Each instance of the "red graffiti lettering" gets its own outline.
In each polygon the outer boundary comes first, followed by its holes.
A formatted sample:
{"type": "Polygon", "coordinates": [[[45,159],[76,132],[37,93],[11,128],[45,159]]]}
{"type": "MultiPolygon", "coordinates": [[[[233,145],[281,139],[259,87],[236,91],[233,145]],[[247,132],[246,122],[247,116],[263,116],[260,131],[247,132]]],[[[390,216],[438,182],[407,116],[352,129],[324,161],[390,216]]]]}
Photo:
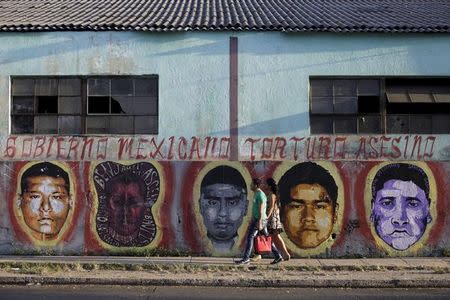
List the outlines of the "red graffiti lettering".
{"type": "Polygon", "coordinates": [[[86,148],[88,148],[88,156],[90,159],[91,155],[93,142],[93,138],[86,138],[86,136],[83,140],[83,146],[81,156],[82,161],[85,157],[86,152],[86,148]]]}
{"type": "Polygon", "coordinates": [[[140,152],[142,151],[143,150],[145,149],[142,146],[142,144],[144,144],[148,142],[148,140],[143,138],[139,138],[138,143],[136,155],[136,159],[144,159],[148,157],[140,152]]]}
{"type": "Polygon", "coordinates": [[[189,159],[192,160],[194,156],[194,154],[195,152],[197,156],[197,160],[198,159],[202,158],[200,156],[199,141],[200,139],[196,137],[192,137],[191,140],[192,141],[191,148],[189,156],[189,159]]]}
{"type": "Polygon", "coordinates": [[[231,139],[228,137],[222,137],[220,141],[219,156],[219,158],[229,158],[230,147],[230,143],[231,139]],[[222,150],[224,147],[225,144],[225,152],[222,152],[222,150]]]}
{"type": "Polygon", "coordinates": [[[280,159],[284,159],[286,158],[285,149],[287,143],[285,138],[281,137],[278,137],[275,139],[276,141],[274,152],[274,159],[276,159],[277,153],[278,151],[280,159]]]}
{"type": "Polygon", "coordinates": [[[423,158],[429,158],[433,157],[433,151],[434,145],[436,138],[437,137],[432,136],[428,136],[425,143],[425,147],[424,151],[423,158]],[[428,148],[429,143],[430,141],[431,145],[429,149],[428,148]]]}
{"type": "Polygon", "coordinates": [[[333,154],[334,158],[340,158],[345,159],[346,147],[346,137],[337,137],[335,138],[334,147],[334,152],[333,154]],[[340,151],[336,150],[339,148],[338,145],[340,142],[340,151]]]}
{"type": "Polygon", "coordinates": [[[255,158],[254,151],[254,145],[255,143],[260,141],[260,139],[257,139],[247,138],[244,143],[244,144],[248,142],[250,142],[250,157],[251,161],[254,161],[256,157],[255,158]]]}
{"type": "Polygon", "coordinates": [[[187,157],[187,141],[184,137],[180,137],[179,139],[178,150],[178,156],[181,160],[185,160],[187,157]],[[183,148],[183,155],[182,152],[182,146],[183,148]]]}
{"type": "Polygon", "coordinates": [[[162,147],[164,143],[164,138],[157,146],[155,138],[152,138],[151,140],[151,144],[155,147],[155,151],[154,152],[150,152],[150,154],[149,154],[152,159],[155,159],[158,154],[162,160],[164,157],[161,151],[162,147]]]}
{"type": "Polygon", "coordinates": [[[36,137],[37,142],[34,151],[33,158],[35,158],[41,156],[44,151],[45,137],[37,136],[39,137],[36,137]]]}
{"type": "Polygon", "coordinates": [[[4,157],[7,157],[12,158],[15,156],[16,152],[15,142],[17,137],[10,137],[7,139],[6,148],[4,152],[4,157]]]}
{"type": "Polygon", "coordinates": [[[132,147],[134,139],[132,138],[119,138],[118,142],[119,142],[118,158],[119,160],[122,159],[124,153],[127,152],[128,152],[128,158],[133,158],[131,151],[132,151],[132,147]]]}
{"type": "Polygon", "coordinates": [[[170,144],[169,148],[169,152],[167,157],[170,161],[171,160],[174,158],[173,147],[175,138],[176,137],[173,136],[169,137],[170,144]]]}
{"type": "Polygon", "coordinates": [[[105,159],[106,157],[108,145],[108,138],[102,138],[98,140],[97,149],[97,154],[96,159],[105,159]],[[103,152],[100,151],[103,150],[103,152]]]}
{"type": "Polygon", "coordinates": [[[262,148],[261,159],[270,159],[271,157],[272,147],[273,143],[273,139],[271,138],[264,138],[262,142],[262,148]],[[265,146],[268,144],[270,146],[265,146]]]}
{"type": "Polygon", "coordinates": [[[32,148],[32,138],[30,137],[26,137],[28,138],[24,138],[22,142],[22,157],[26,158],[31,156],[32,148]],[[28,151],[25,150],[28,148],[28,151]]]}
{"type": "Polygon", "coordinates": [[[319,144],[319,149],[318,156],[320,159],[322,152],[323,154],[322,158],[327,159],[331,158],[330,157],[330,149],[331,139],[328,137],[323,137],[323,136],[319,138],[320,143],[319,144]]]}
{"type": "Polygon", "coordinates": [[[299,153],[298,152],[298,143],[302,141],[303,139],[304,141],[304,137],[301,138],[293,137],[289,139],[292,141],[294,141],[294,152],[293,154],[294,160],[298,160],[298,154],[301,154],[299,153]]]}

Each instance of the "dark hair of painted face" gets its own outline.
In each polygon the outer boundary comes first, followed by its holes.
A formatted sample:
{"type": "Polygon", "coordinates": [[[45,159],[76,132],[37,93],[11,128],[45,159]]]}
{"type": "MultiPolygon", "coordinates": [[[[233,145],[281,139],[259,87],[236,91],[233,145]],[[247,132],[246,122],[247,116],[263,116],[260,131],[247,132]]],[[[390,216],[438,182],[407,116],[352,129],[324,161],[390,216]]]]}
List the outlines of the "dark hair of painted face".
{"type": "Polygon", "coordinates": [[[31,166],[22,174],[21,181],[20,186],[21,184],[21,194],[27,191],[28,184],[27,181],[28,178],[33,177],[46,176],[56,178],[62,178],[65,182],[65,187],[68,193],[70,192],[70,183],[68,173],[58,166],[54,164],[47,162],[43,162],[31,166]]]}
{"type": "Polygon", "coordinates": [[[389,164],[379,169],[376,174],[373,180],[372,185],[372,203],[376,196],[376,195],[379,190],[383,189],[385,182],[392,180],[411,181],[419,187],[424,191],[429,202],[429,182],[428,177],[422,168],[412,164],[400,163],[392,163],[394,164],[389,164]]]}
{"type": "Polygon", "coordinates": [[[126,172],[116,177],[115,177],[108,182],[105,187],[105,192],[108,197],[110,197],[116,184],[120,184],[127,185],[134,183],[135,183],[139,186],[139,190],[141,194],[141,195],[144,199],[146,196],[146,186],[144,181],[142,177],[134,173],[130,172],[126,172]]]}
{"type": "Polygon", "coordinates": [[[279,181],[280,201],[282,206],[288,204],[291,199],[290,192],[292,188],[300,184],[319,184],[326,190],[331,200],[334,212],[336,208],[338,189],[333,177],[331,175],[324,167],[312,162],[303,162],[305,163],[300,163],[294,166],[285,173],[279,181]]]}
{"type": "Polygon", "coordinates": [[[274,179],[272,178],[268,178],[267,180],[266,178],[266,183],[269,187],[271,192],[276,195],[278,194],[278,187],[274,179]]]}
{"type": "Polygon", "coordinates": [[[204,177],[201,184],[201,188],[202,190],[206,187],[210,185],[217,184],[228,184],[233,185],[241,189],[246,193],[247,189],[245,181],[243,177],[239,171],[234,168],[227,166],[219,166],[210,170],[204,177]]]}

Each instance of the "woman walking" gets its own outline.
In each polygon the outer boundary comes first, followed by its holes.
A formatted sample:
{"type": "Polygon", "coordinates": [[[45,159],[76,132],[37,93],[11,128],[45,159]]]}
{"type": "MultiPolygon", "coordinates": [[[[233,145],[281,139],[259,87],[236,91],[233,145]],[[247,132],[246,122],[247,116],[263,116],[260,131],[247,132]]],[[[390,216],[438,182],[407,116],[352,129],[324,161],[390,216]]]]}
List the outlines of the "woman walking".
{"type": "MultiPolygon", "coordinates": [[[[269,233],[272,237],[272,241],[275,245],[277,249],[281,252],[283,259],[287,261],[290,259],[290,255],[283,240],[280,235],[283,231],[283,226],[280,219],[279,205],[278,186],[273,178],[267,178],[266,183],[269,188],[270,193],[268,197],[268,207],[267,211],[268,221],[268,229],[269,233]]],[[[278,263],[280,258],[275,258],[275,261],[272,263],[278,263]]]]}

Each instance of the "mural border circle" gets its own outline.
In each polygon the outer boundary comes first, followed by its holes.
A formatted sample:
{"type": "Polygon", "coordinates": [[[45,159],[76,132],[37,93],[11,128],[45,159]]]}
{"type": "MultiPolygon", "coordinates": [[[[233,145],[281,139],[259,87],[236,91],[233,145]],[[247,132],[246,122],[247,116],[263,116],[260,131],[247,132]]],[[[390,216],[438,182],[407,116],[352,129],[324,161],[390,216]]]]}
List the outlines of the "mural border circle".
{"type": "MultiPolygon", "coordinates": [[[[336,166],[333,162],[323,161],[312,161],[316,164],[327,170],[333,178],[338,189],[338,193],[336,201],[337,205],[336,220],[333,225],[332,232],[328,238],[328,239],[323,242],[315,248],[307,249],[300,248],[291,241],[286,234],[285,230],[281,235],[288,249],[301,257],[306,257],[323,254],[335,243],[336,239],[332,238],[333,234],[337,235],[340,233],[345,209],[345,202],[344,195],[345,197],[344,185],[342,178],[336,166]]],[[[304,162],[282,162],[274,171],[273,176],[274,180],[278,183],[281,178],[288,170],[297,165],[304,162]]]]}
{"type": "Polygon", "coordinates": [[[16,220],[19,225],[21,230],[36,247],[51,247],[56,245],[60,242],[65,239],[70,227],[75,225],[72,224],[74,215],[77,208],[77,188],[78,184],[77,179],[71,167],[64,162],[58,161],[33,161],[25,164],[21,167],[16,177],[16,184],[13,202],[13,213],[16,220]],[[69,177],[70,183],[70,192],[72,205],[69,210],[67,217],[56,239],[43,241],[36,239],[29,231],[17,204],[19,200],[18,200],[22,175],[31,166],[45,162],[46,162],[56,165],[66,171],[69,177]]]}
{"type": "Polygon", "coordinates": [[[435,179],[432,171],[426,162],[414,161],[396,161],[394,162],[391,161],[387,162],[381,162],[372,167],[368,173],[365,181],[364,198],[364,204],[366,220],[371,233],[375,241],[376,246],[387,252],[391,256],[408,256],[416,254],[428,241],[431,230],[434,226],[437,215],[436,205],[437,199],[437,188],[435,179]],[[427,225],[422,237],[407,249],[405,250],[396,250],[390,246],[378,236],[371,220],[371,209],[372,192],[371,188],[374,176],[380,168],[392,164],[397,164],[399,163],[404,163],[414,165],[422,169],[428,177],[429,183],[429,191],[430,205],[429,210],[432,217],[431,222],[427,225]]]}
{"type": "Polygon", "coordinates": [[[94,161],[90,163],[89,172],[89,188],[92,194],[91,199],[92,207],[90,215],[90,231],[98,243],[113,254],[128,253],[131,251],[136,252],[137,249],[142,250],[155,248],[159,245],[163,238],[163,234],[160,219],[160,211],[163,205],[165,194],[165,175],[163,167],[156,161],[136,160],[138,161],[112,161],[112,162],[127,166],[143,162],[152,164],[159,173],[160,185],[160,192],[157,199],[150,209],[154,218],[155,225],[157,229],[156,234],[152,242],[145,246],[139,247],[119,247],[108,244],[100,238],[96,229],[96,218],[98,210],[98,197],[93,178],[95,168],[100,164],[106,161],[94,161]]]}
{"type": "Polygon", "coordinates": [[[215,250],[211,242],[207,236],[207,232],[202,215],[201,214],[199,201],[201,192],[200,192],[202,180],[208,172],[213,169],[220,166],[228,166],[237,169],[241,174],[245,180],[247,191],[247,211],[243,218],[241,226],[237,229],[238,237],[232,249],[226,254],[239,254],[242,242],[245,241],[245,236],[251,217],[253,193],[250,189],[249,179],[251,182],[251,174],[241,162],[225,161],[217,161],[213,162],[210,162],[203,166],[196,176],[193,187],[192,198],[195,215],[196,223],[199,230],[199,236],[203,239],[202,242],[205,252],[210,253],[213,255],[225,254],[223,252],[215,250]]]}

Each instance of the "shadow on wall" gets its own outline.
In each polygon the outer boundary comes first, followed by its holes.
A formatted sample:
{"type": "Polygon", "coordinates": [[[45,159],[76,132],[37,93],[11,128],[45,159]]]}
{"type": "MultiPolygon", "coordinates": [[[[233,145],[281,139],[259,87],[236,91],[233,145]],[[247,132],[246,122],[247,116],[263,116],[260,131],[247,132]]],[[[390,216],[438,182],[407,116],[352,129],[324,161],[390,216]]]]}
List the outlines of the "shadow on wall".
{"type": "MultiPolygon", "coordinates": [[[[308,130],[309,126],[309,114],[306,112],[301,113],[279,118],[275,118],[270,120],[259,122],[248,125],[242,126],[238,128],[239,135],[265,135],[269,136],[276,135],[292,133],[308,130]]],[[[213,132],[209,135],[229,135],[229,131],[226,131],[213,132]]]]}

